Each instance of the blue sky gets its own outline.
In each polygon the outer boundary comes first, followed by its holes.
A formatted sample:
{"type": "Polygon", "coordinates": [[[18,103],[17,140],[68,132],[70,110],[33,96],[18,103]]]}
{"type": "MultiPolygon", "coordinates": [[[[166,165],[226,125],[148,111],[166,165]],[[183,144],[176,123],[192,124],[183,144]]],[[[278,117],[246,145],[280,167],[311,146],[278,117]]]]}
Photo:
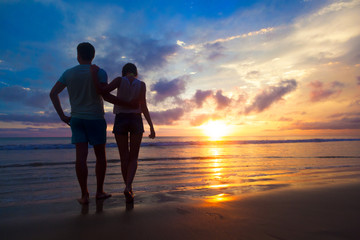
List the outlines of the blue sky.
{"type": "MultiPolygon", "coordinates": [[[[0,136],[70,136],[70,131],[58,118],[50,102],[48,94],[52,86],[66,69],[76,65],[76,47],[79,42],[88,41],[96,47],[95,63],[106,70],[110,80],[119,75],[124,63],[133,62],[138,66],[141,80],[145,81],[148,87],[147,95],[149,107],[160,135],[179,135],[200,134],[199,126],[209,121],[222,121],[231,126],[233,135],[278,135],[359,134],[360,124],[360,57],[359,0],[338,1],[316,0],[283,1],[279,0],[249,1],[79,1],[44,0],[34,1],[6,0],[0,2],[0,27],[2,35],[0,39],[0,136]]],[[[111,104],[105,104],[106,114],[110,131],[113,118],[111,104]]],[[[61,96],[64,110],[70,111],[65,91],[61,96]]]]}

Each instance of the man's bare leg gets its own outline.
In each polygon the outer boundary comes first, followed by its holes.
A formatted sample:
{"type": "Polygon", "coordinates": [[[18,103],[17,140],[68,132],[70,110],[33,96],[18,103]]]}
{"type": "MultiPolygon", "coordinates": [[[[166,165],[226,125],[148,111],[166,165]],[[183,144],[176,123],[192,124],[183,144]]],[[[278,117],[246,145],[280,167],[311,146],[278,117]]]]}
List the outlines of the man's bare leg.
{"type": "Polygon", "coordinates": [[[87,187],[87,182],[88,172],[87,163],[88,147],[88,143],[86,142],[84,143],[76,143],[76,172],[79,184],[80,184],[81,192],[82,196],[77,201],[81,204],[88,204],[89,202],[89,195],[87,187]]]}
{"type": "Polygon", "coordinates": [[[95,169],[97,181],[97,189],[96,198],[99,199],[103,199],[111,197],[111,194],[105,193],[103,189],[103,187],[106,171],[107,163],[106,159],[105,144],[97,144],[99,145],[94,145],[94,150],[96,157],[96,169],[95,169]]]}

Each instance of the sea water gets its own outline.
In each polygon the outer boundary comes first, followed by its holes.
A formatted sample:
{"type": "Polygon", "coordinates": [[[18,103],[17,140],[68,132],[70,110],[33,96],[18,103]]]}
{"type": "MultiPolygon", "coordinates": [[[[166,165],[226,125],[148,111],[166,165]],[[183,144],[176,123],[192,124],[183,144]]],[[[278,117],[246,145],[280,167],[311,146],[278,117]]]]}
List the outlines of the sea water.
{"type": "MultiPolygon", "coordinates": [[[[153,201],[171,200],[173,198],[192,198],[208,200],[215,199],[222,200],[217,196],[238,196],[245,193],[292,187],[310,186],[337,183],[358,182],[360,178],[360,138],[340,137],[322,137],[318,138],[306,137],[261,137],[251,138],[235,137],[214,141],[201,137],[159,137],[153,140],[144,137],[140,152],[138,169],[134,182],[134,190],[138,196],[144,194],[151,196],[153,201]]],[[[57,202],[73,200],[81,195],[75,172],[75,148],[70,142],[70,138],[0,138],[0,208],[32,204],[39,204],[53,201],[57,202]]],[[[108,162],[107,173],[104,186],[105,191],[115,194],[121,194],[124,188],[121,172],[119,156],[114,137],[109,137],[106,150],[108,162]]],[[[95,155],[90,147],[88,158],[89,173],[88,180],[88,187],[91,195],[95,194],[96,188],[95,165],[95,155]]]]}

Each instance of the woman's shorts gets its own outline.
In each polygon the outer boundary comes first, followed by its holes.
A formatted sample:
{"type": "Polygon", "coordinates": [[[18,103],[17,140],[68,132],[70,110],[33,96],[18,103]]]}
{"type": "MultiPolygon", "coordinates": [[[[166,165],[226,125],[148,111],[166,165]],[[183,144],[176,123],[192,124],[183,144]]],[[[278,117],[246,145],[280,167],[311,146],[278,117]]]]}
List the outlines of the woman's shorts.
{"type": "Polygon", "coordinates": [[[115,134],[126,135],[129,133],[137,134],[139,133],[143,133],[144,131],[143,123],[141,113],[118,113],[120,114],[116,114],[115,119],[113,130],[114,135],[115,134]]]}
{"type": "Polygon", "coordinates": [[[107,125],[105,119],[92,119],[94,120],[76,118],[72,117],[70,121],[70,123],[72,134],[72,144],[87,142],[92,145],[105,144],[106,142],[106,131],[107,125]]]}

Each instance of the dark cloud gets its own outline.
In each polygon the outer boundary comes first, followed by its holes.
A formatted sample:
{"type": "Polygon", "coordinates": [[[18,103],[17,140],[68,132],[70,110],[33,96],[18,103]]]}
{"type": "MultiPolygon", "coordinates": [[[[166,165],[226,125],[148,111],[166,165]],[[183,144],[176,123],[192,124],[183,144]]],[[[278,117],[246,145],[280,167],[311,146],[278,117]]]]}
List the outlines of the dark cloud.
{"type": "Polygon", "coordinates": [[[210,44],[210,43],[204,45],[205,51],[208,55],[208,59],[210,60],[214,60],[225,55],[223,53],[225,49],[220,42],[210,44]]]}
{"type": "Polygon", "coordinates": [[[98,49],[102,50],[102,55],[95,58],[95,62],[101,67],[108,71],[110,77],[121,75],[121,70],[124,64],[128,62],[133,62],[141,70],[146,71],[160,69],[167,61],[167,57],[173,54],[177,51],[179,46],[176,44],[166,44],[162,41],[147,37],[132,38],[121,36],[110,36],[105,39],[97,39],[98,49]]]}
{"type": "Polygon", "coordinates": [[[360,87],[360,76],[357,76],[357,85],[359,85],[360,87]]]}
{"type": "Polygon", "coordinates": [[[4,102],[14,102],[21,103],[26,106],[43,109],[44,107],[48,106],[50,102],[49,94],[50,93],[43,90],[37,89],[30,89],[19,86],[7,86],[0,88],[0,100],[4,102]]]}
{"type": "Polygon", "coordinates": [[[334,81],[329,85],[333,88],[341,88],[345,87],[345,84],[338,81],[334,81]]]}
{"type": "Polygon", "coordinates": [[[20,122],[27,125],[40,126],[52,124],[56,124],[61,123],[61,121],[56,112],[50,112],[52,113],[36,114],[1,114],[0,117],[0,121],[5,122],[20,122]]]}
{"type": "Polygon", "coordinates": [[[344,86],[344,84],[340,82],[336,81],[326,85],[323,83],[319,81],[313,81],[315,82],[311,82],[309,86],[312,89],[310,93],[310,100],[313,102],[315,102],[327,99],[328,98],[333,95],[339,94],[344,86]]]}
{"type": "Polygon", "coordinates": [[[206,122],[210,120],[216,120],[222,118],[219,115],[215,114],[202,114],[200,115],[199,115],[194,118],[190,121],[190,124],[193,126],[199,126],[206,122]]]}
{"type": "Polygon", "coordinates": [[[360,40],[360,36],[358,34],[358,36],[351,38],[345,43],[344,43],[347,48],[347,52],[345,52],[342,56],[335,60],[346,63],[348,65],[354,65],[359,64],[360,60],[360,43],[359,45],[360,40]]]}
{"type": "Polygon", "coordinates": [[[227,97],[222,94],[222,90],[217,90],[217,91],[214,97],[217,103],[217,108],[218,110],[223,109],[228,106],[231,102],[231,99],[227,97]]]}
{"type": "Polygon", "coordinates": [[[152,119],[155,124],[164,125],[170,125],[174,122],[180,119],[184,114],[184,110],[181,108],[175,108],[173,109],[169,109],[164,111],[160,111],[152,112],[150,114],[152,119]]]}
{"type": "Polygon", "coordinates": [[[246,74],[247,79],[248,78],[252,78],[259,77],[260,73],[261,72],[257,71],[253,70],[255,71],[251,71],[246,74]]]}
{"type": "MultiPolygon", "coordinates": [[[[197,90],[192,100],[193,101],[194,101],[197,107],[200,108],[204,105],[202,104],[207,100],[205,99],[211,98],[215,101],[217,105],[216,109],[219,110],[226,108],[231,103],[232,99],[223,95],[222,92],[222,90],[217,90],[215,94],[214,93],[212,90],[208,90],[204,91],[200,90],[197,90]]],[[[238,101],[241,102],[242,100],[240,96],[239,97],[238,101]]]]}
{"type": "MultiPolygon", "coordinates": [[[[59,117],[55,111],[50,111],[52,112],[46,112],[42,114],[0,114],[0,121],[5,122],[20,122],[26,125],[38,126],[62,124],[62,122],[59,117]]],[[[109,124],[113,124],[114,122],[115,115],[111,112],[106,112],[105,115],[106,122],[109,124]]],[[[70,116],[70,113],[66,115],[70,116]]]]}
{"type": "Polygon", "coordinates": [[[236,102],[237,104],[241,104],[245,103],[246,99],[247,101],[247,96],[246,96],[243,94],[239,94],[237,99],[236,102]]]}
{"type": "Polygon", "coordinates": [[[261,112],[270,107],[273,103],[278,101],[282,99],[283,96],[295,90],[297,86],[297,84],[296,80],[291,79],[293,80],[284,80],[280,82],[279,86],[273,86],[266,89],[260,94],[256,96],[254,101],[250,106],[245,109],[245,113],[248,114],[253,111],[257,112],[261,112]]]}
{"type": "Polygon", "coordinates": [[[360,117],[360,112],[350,112],[346,113],[341,113],[333,114],[328,117],[332,118],[347,117],[360,117]]]}
{"type": "Polygon", "coordinates": [[[284,122],[289,121],[293,121],[293,119],[292,118],[282,117],[277,120],[279,121],[286,121],[284,122]]]}
{"type": "MultiPolygon", "coordinates": [[[[51,128],[38,128],[29,127],[25,128],[0,128],[0,135],[3,137],[70,137],[71,135],[71,131],[69,127],[51,128]]],[[[70,143],[70,138],[69,141],[70,143]]]]}
{"type": "Polygon", "coordinates": [[[176,97],[185,91],[185,88],[187,76],[183,76],[169,81],[167,80],[161,80],[157,82],[151,86],[151,90],[156,92],[156,93],[154,97],[155,102],[160,102],[164,100],[169,97],[176,97]]]}
{"type": "Polygon", "coordinates": [[[355,117],[353,118],[344,118],[336,120],[325,122],[299,122],[292,125],[288,128],[286,129],[291,129],[312,130],[335,130],[356,129],[360,129],[360,119],[359,117],[355,117]]]}
{"type": "Polygon", "coordinates": [[[197,107],[200,108],[203,106],[203,102],[209,97],[213,95],[213,92],[210,90],[203,91],[201,90],[197,90],[195,94],[193,99],[194,99],[195,102],[197,107]]]}
{"type": "Polygon", "coordinates": [[[174,44],[170,45],[163,45],[159,40],[149,39],[144,39],[143,41],[139,42],[135,49],[134,48],[133,54],[135,55],[134,58],[143,68],[147,70],[150,69],[157,69],[163,66],[166,61],[166,57],[175,53],[178,48],[178,45],[174,44]]]}

